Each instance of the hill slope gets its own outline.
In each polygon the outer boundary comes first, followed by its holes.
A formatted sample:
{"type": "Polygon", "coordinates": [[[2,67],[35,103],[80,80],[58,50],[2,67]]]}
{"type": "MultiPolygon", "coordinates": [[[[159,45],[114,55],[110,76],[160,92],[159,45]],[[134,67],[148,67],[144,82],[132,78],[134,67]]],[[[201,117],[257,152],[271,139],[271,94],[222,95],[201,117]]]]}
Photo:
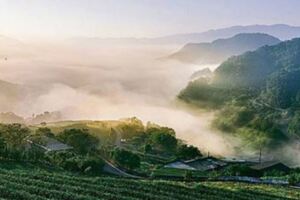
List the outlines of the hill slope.
{"type": "Polygon", "coordinates": [[[100,199],[137,200],[141,199],[166,200],[186,200],[201,199],[226,200],[237,199],[246,200],[254,199],[267,200],[271,199],[282,200],[288,199],[292,200],[299,198],[299,191],[288,188],[272,186],[260,186],[244,184],[232,184],[228,183],[222,188],[223,184],[210,184],[194,183],[186,184],[181,182],[146,180],[136,180],[105,176],[99,177],[91,177],[61,172],[55,172],[40,170],[32,168],[13,168],[13,165],[9,165],[9,170],[1,167],[0,172],[0,193],[1,199],[13,200],[17,199],[28,200],[45,200],[49,199],[56,200],[66,199],[79,200],[96,200],[100,199]]]}
{"type": "Polygon", "coordinates": [[[208,84],[202,80],[191,82],[189,86],[181,93],[183,96],[189,94],[189,98],[194,99],[193,94],[189,93],[192,86],[199,85],[193,89],[196,94],[197,88],[204,87],[219,90],[225,90],[236,91],[252,89],[259,92],[255,95],[269,95],[268,101],[275,106],[285,108],[292,105],[292,100],[296,101],[297,94],[299,96],[300,87],[299,83],[300,77],[300,39],[294,39],[272,46],[266,46],[252,52],[248,52],[242,55],[229,58],[228,60],[224,62],[215,70],[213,80],[208,84]],[[287,100],[283,102],[284,98],[287,100]]]}
{"type": "Polygon", "coordinates": [[[220,39],[216,40],[211,43],[190,43],[184,46],[182,49],[170,56],[170,58],[176,59],[182,61],[200,64],[215,63],[219,63],[225,60],[231,56],[241,54],[247,51],[255,50],[260,47],[267,45],[274,45],[279,43],[280,41],[279,39],[269,35],[260,33],[242,33],[226,39],[220,39]]]}
{"type": "Polygon", "coordinates": [[[19,85],[4,81],[0,80],[0,94],[1,92],[0,99],[0,105],[1,111],[10,111],[13,107],[15,102],[19,101],[22,96],[23,91],[21,86],[19,85]]]}
{"type": "Polygon", "coordinates": [[[289,41],[283,42],[275,46],[263,47],[253,52],[249,52],[242,55],[230,58],[219,66],[215,72],[215,75],[213,83],[216,87],[229,88],[256,88],[265,92],[269,96],[268,100],[272,105],[284,108],[288,107],[292,105],[292,99],[295,100],[300,90],[300,85],[298,84],[300,80],[300,39],[294,39],[289,41]]]}
{"type": "Polygon", "coordinates": [[[189,83],[187,87],[179,93],[179,98],[185,101],[196,105],[213,107],[222,109],[213,124],[224,132],[233,133],[240,137],[252,147],[257,148],[263,146],[274,150],[274,147],[289,142],[299,141],[300,131],[300,83],[300,39],[294,39],[272,46],[266,46],[252,52],[248,52],[239,56],[235,56],[230,58],[219,66],[214,73],[213,78],[208,81],[200,78],[189,83]]]}

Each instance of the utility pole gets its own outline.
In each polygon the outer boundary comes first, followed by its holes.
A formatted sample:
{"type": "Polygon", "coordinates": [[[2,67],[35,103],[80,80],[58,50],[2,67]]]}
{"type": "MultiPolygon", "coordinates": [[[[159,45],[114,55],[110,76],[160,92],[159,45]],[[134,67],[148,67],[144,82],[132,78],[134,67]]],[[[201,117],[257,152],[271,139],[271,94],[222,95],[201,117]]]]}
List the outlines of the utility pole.
{"type": "Polygon", "coordinates": [[[259,163],[261,163],[262,151],[262,147],[260,147],[259,158],[259,163]]]}

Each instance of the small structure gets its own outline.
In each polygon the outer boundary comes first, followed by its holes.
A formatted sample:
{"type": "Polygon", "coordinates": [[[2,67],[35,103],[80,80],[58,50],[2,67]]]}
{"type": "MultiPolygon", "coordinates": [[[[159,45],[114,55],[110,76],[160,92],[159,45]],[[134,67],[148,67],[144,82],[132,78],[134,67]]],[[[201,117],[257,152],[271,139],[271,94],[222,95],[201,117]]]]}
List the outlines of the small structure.
{"type": "Polygon", "coordinates": [[[198,158],[186,161],[182,161],[178,160],[167,164],[163,167],[165,168],[182,169],[189,170],[206,171],[219,169],[227,165],[227,163],[221,160],[217,159],[213,157],[207,157],[205,158],[198,158]]]}
{"type": "Polygon", "coordinates": [[[175,161],[170,163],[169,163],[165,165],[164,164],[164,168],[168,168],[179,169],[190,170],[194,170],[196,169],[186,164],[182,161],[175,161]]]}
{"type": "Polygon", "coordinates": [[[291,169],[289,167],[280,162],[276,161],[269,161],[267,162],[263,162],[255,164],[250,166],[251,169],[255,171],[259,174],[264,174],[265,172],[269,172],[274,170],[282,172],[287,172],[291,169]]]}
{"type": "Polygon", "coordinates": [[[184,163],[191,167],[199,171],[206,171],[219,169],[227,165],[227,163],[221,160],[217,159],[213,157],[208,157],[204,158],[200,158],[192,160],[187,161],[184,163]]]}
{"type": "Polygon", "coordinates": [[[44,136],[38,136],[34,137],[31,137],[26,139],[27,142],[32,146],[38,147],[47,152],[58,151],[68,150],[73,149],[72,147],[56,140],[56,139],[44,136]]]}

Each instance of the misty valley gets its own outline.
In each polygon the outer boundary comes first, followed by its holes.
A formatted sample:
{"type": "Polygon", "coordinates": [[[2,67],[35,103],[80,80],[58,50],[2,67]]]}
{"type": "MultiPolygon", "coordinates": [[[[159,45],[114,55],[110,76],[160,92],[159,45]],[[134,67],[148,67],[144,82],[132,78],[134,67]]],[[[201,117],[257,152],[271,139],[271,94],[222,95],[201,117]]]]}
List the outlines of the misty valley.
{"type": "MultiPolygon", "coordinates": [[[[163,36],[146,37],[150,20],[148,13],[151,6],[143,1],[138,8],[128,3],[91,1],[89,5],[81,1],[64,4],[70,6],[61,17],[59,2],[28,3],[40,7],[38,15],[45,18],[25,17],[23,22],[28,26],[28,30],[19,24],[6,23],[0,31],[0,200],[137,200],[141,199],[156,200],[232,200],[248,200],[252,199],[267,200],[296,200],[300,198],[300,26],[278,24],[276,20],[252,25],[223,25],[223,19],[208,18],[205,13],[211,10],[210,3],[203,3],[208,9],[195,12],[194,8],[199,8],[199,2],[180,3],[176,6],[167,1],[159,4],[165,8],[163,13],[153,10],[151,20],[155,15],[155,29],[179,33],[183,27],[191,31],[163,36]],[[191,15],[210,22],[199,31],[193,32],[196,21],[191,15]],[[49,28],[51,19],[56,24],[53,32],[49,28]],[[158,17],[171,15],[168,22],[158,17]],[[88,11],[82,17],[76,16],[84,10],[88,11]],[[216,27],[219,23],[221,28],[209,29],[204,27],[216,27]],[[123,12],[123,18],[113,18],[123,12]],[[100,21],[105,24],[105,29],[99,26],[100,21]],[[188,16],[188,23],[180,22],[188,16]],[[85,33],[90,24],[92,29],[85,33]],[[50,12],[47,16],[41,11],[50,12]],[[102,37],[100,32],[109,36],[102,37]]],[[[18,8],[21,14],[26,6],[19,2],[10,3],[0,0],[0,19],[9,16],[12,21],[18,19],[18,12],[7,12],[5,8],[18,8]]],[[[239,11],[233,6],[229,15],[223,8],[217,10],[226,17],[225,24],[246,24],[243,19],[231,14],[239,11]]],[[[244,5],[238,5],[242,10],[249,11],[244,5]]],[[[299,3],[295,3],[289,10],[294,10],[299,3]]],[[[26,8],[37,13],[36,7],[26,8]]],[[[257,2],[247,6],[258,6],[257,2]]]]}

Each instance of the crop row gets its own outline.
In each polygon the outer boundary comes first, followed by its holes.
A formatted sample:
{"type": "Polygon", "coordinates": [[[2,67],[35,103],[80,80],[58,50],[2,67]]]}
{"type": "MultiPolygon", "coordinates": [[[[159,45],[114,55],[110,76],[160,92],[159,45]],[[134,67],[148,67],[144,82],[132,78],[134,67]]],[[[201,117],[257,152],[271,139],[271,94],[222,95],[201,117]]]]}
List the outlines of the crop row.
{"type": "Polygon", "coordinates": [[[182,200],[205,199],[209,200],[212,199],[219,200],[217,199],[228,200],[234,199],[249,200],[255,200],[259,199],[266,200],[287,200],[288,198],[274,196],[268,194],[250,191],[231,191],[224,189],[220,189],[199,185],[196,187],[189,187],[183,184],[163,181],[135,180],[110,177],[103,177],[93,178],[77,176],[73,176],[59,173],[34,172],[30,173],[21,171],[0,170],[0,197],[5,199],[24,200],[30,199],[35,200],[68,200],[88,200],[109,199],[124,200],[153,199],[165,200],[178,199],[182,200]]]}

